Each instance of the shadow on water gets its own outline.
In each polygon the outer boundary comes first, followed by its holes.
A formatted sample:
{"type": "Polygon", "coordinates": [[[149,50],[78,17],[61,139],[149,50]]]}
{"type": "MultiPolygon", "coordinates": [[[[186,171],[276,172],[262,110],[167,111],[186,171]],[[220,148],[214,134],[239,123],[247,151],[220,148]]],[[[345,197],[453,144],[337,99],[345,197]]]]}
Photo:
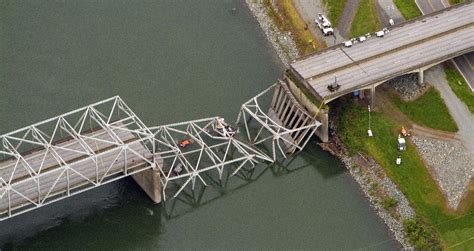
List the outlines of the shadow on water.
{"type": "Polygon", "coordinates": [[[129,249],[144,236],[157,235],[161,227],[161,207],[154,205],[132,179],[124,179],[74,196],[2,222],[3,226],[0,230],[0,248],[6,250],[27,248],[32,249],[40,248],[63,249],[89,249],[101,243],[107,243],[107,248],[129,249]],[[77,241],[61,243],[59,240],[63,237],[70,239],[72,234],[77,241]],[[127,238],[117,239],[116,236],[127,236],[127,238]],[[74,246],[81,242],[81,247],[74,246]],[[51,247],[47,243],[54,243],[51,247]],[[101,235],[101,239],[96,238],[101,235]]]}
{"type": "MultiPolygon", "coordinates": [[[[212,203],[222,197],[233,193],[259,180],[265,173],[270,172],[273,177],[277,178],[292,174],[301,171],[306,168],[312,168],[318,172],[324,179],[329,179],[345,172],[344,167],[338,163],[331,163],[331,165],[327,165],[328,162],[338,162],[328,154],[322,153],[316,141],[312,141],[304,151],[288,157],[270,165],[261,164],[253,168],[243,168],[235,175],[231,177],[231,172],[224,172],[223,177],[221,178],[208,172],[203,174],[203,178],[209,186],[202,185],[202,183],[197,183],[194,190],[188,187],[182,191],[179,196],[163,203],[163,213],[165,218],[169,220],[178,218],[198,208],[212,203]]],[[[174,191],[180,188],[175,186],[174,191]]]]}

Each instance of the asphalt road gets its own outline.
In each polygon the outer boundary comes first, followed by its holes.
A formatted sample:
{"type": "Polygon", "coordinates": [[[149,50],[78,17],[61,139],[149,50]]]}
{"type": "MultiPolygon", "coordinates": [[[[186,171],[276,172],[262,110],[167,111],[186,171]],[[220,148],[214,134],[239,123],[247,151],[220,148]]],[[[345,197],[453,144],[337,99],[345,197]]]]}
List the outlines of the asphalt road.
{"type": "MultiPolygon", "coordinates": [[[[453,61],[460,72],[463,76],[470,87],[470,88],[474,93],[474,51],[465,55],[454,58],[453,61]]],[[[443,0],[415,0],[416,3],[421,12],[425,15],[433,12],[439,10],[446,8],[450,4],[443,0]]]]}
{"type": "Polygon", "coordinates": [[[394,0],[378,0],[378,4],[380,7],[385,13],[384,17],[387,17],[382,19],[383,24],[388,27],[388,19],[393,19],[396,24],[399,23],[406,21],[400,12],[396,7],[393,1],[394,0]]]}
{"type": "Polygon", "coordinates": [[[352,91],[371,84],[377,84],[395,76],[438,62],[444,61],[446,57],[452,57],[463,54],[471,49],[474,43],[472,22],[473,18],[470,14],[474,9],[474,3],[462,7],[439,13],[434,16],[428,16],[403,25],[393,26],[390,32],[382,38],[373,36],[362,43],[358,43],[349,48],[342,46],[333,47],[310,56],[301,58],[291,64],[292,69],[322,98],[326,98],[326,102],[352,91]],[[340,88],[337,92],[329,92],[327,85],[335,82],[335,74],[340,88]]]}

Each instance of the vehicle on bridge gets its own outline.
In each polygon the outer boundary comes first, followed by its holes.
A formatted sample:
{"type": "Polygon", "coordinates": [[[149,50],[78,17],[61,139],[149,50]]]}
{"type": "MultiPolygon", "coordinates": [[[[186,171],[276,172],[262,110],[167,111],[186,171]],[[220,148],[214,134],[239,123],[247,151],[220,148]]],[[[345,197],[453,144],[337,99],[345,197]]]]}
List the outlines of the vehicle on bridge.
{"type": "Polygon", "coordinates": [[[325,36],[333,35],[334,31],[330,22],[324,15],[320,14],[319,13],[317,18],[315,18],[315,22],[316,24],[323,34],[325,36]]]}

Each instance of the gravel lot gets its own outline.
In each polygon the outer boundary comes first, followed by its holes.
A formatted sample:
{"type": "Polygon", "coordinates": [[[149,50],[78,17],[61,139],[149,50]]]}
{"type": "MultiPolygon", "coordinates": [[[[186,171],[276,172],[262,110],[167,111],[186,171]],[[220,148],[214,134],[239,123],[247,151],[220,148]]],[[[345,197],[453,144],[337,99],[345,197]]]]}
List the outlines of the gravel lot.
{"type": "Polygon", "coordinates": [[[463,196],[465,189],[469,183],[471,178],[474,173],[474,163],[470,158],[466,150],[460,142],[452,141],[445,141],[433,139],[427,137],[413,136],[411,138],[422,157],[432,170],[439,185],[446,196],[450,207],[456,209],[463,196]]]}

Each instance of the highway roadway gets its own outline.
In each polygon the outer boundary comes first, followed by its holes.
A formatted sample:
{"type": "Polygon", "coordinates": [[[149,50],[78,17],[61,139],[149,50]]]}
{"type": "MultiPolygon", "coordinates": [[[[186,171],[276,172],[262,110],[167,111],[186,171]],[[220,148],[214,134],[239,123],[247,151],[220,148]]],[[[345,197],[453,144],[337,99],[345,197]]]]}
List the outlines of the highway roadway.
{"type": "MultiPolygon", "coordinates": [[[[453,59],[453,62],[465,79],[470,87],[471,91],[474,91],[474,52],[471,52],[453,59]]],[[[444,0],[415,0],[416,3],[421,12],[425,15],[445,8],[449,6],[448,2],[444,0]]]]}
{"type": "Polygon", "coordinates": [[[474,16],[470,15],[474,12],[474,3],[451,8],[447,10],[393,26],[390,27],[390,32],[386,34],[382,38],[373,36],[362,43],[357,43],[348,48],[342,45],[330,47],[317,53],[300,58],[291,64],[291,71],[312,91],[315,96],[328,102],[341,96],[356,90],[372,88],[391,78],[421,69],[472,51],[474,47],[474,16]],[[340,87],[337,91],[331,92],[327,86],[334,83],[336,79],[340,87]]]}

